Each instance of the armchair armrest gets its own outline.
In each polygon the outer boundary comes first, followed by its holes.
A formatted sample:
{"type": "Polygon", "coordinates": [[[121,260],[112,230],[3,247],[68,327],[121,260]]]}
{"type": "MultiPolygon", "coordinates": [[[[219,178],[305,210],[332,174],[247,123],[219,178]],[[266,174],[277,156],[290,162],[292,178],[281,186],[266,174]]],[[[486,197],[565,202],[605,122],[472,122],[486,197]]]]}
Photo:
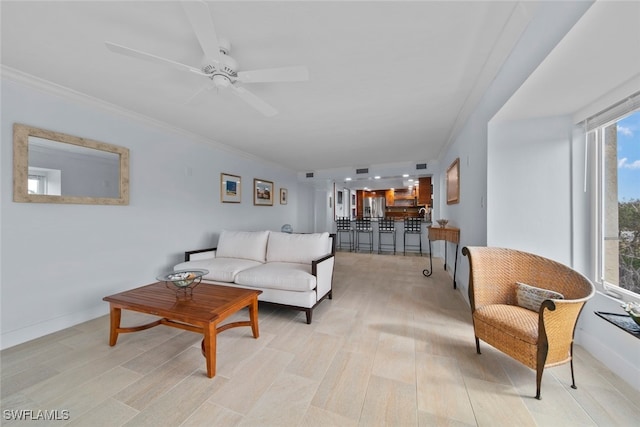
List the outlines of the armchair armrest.
{"type": "Polygon", "coordinates": [[[209,248],[187,251],[185,253],[184,261],[186,262],[194,260],[209,258],[215,257],[215,252],[216,254],[217,247],[212,247],[214,248],[209,248]],[[204,256],[209,255],[211,256],[204,256]]]}
{"type": "Polygon", "coordinates": [[[316,296],[318,301],[328,294],[330,299],[332,296],[332,282],[335,259],[335,255],[332,253],[318,259],[312,261],[312,273],[316,278],[316,296]]]}
{"type": "Polygon", "coordinates": [[[573,343],[574,332],[580,313],[589,297],[571,300],[545,300],[542,304],[539,313],[539,322],[538,326],[539,342],[539,346],[546,347],[547,354],[545,366],[551,366],[568,361],[571,357],[571,347],[573,343]]]}

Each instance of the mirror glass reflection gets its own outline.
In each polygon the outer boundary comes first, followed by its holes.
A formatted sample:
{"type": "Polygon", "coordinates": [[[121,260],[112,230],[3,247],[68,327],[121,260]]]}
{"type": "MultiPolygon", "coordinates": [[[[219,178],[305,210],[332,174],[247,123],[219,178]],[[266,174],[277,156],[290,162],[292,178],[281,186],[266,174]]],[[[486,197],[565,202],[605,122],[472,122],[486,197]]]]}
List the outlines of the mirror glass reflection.
{"type": "Polygon", "coordinates": [[[28,151],[29,155],[28,166],[28,194],[35,194],[103,198],[119,198],[119,154],[70,144],[66,144],[42,138],[30,136],[28,151]]]}

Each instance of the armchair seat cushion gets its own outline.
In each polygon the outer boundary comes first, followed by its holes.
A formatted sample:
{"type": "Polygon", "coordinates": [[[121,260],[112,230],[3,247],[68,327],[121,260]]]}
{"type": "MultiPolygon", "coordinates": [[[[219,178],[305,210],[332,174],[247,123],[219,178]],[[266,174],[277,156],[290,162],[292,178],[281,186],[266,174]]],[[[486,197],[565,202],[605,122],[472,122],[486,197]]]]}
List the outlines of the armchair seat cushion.
{"type": "Polygon", "coordinates": [[[262,263],[254,260],[227,258],[212,258],[208,259],[184,262],[175,266],[173,270],[200,268],[209,270],[208,274],[203,276],[203,280],[232,283],[236,280],[236,276],[241,272],[252,267],[263,265],[262,263]]]}
{"type": "Polygon", "coordinates": [[[517,306],[502,304],[493,304],[477,308],[473,314],[474,322],[477,327],[491,331],[492,329],[496,331],[496,335],[505,334],[512,337],[534,345],[538,343],[538,324],[539,316],[537,312],[517,306]]]}
{"type": "Polygon", "coordinates": [[[311,266],[307,264],[280,262],[268,262],[268,263],[244,270],[238,273],[235,280],[236,284],[241,285],[260,288],[268,288],[304,292],[312,290],[316,287],[316,277],[311,274],[311,266]]]}

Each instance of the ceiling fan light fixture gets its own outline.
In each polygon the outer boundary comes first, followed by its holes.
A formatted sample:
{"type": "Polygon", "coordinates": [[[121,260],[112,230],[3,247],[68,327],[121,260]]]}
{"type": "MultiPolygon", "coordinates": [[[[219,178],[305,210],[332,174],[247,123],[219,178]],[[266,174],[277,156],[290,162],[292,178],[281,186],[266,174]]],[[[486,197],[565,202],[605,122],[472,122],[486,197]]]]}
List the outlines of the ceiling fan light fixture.
{"type": "Polygon", "coordinates": [[[216,87],[221,87],[225,88],[231,85],[231,81],[230,80],[227,76],[220,74],[214,74],[212,77],[213,82],[216,87]]]}

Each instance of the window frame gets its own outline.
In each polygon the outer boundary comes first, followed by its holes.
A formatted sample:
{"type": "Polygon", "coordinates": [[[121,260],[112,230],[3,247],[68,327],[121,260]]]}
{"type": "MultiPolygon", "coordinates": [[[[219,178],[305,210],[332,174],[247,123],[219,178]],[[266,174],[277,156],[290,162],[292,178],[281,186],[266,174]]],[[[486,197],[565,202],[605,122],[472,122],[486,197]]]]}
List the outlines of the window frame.
{"type": "MultiPolygon", "coordinates": [[[[629,110],[621,112],[614,118],[609,117],[609,121],[599,123],[591,129],[587,129],[585,137],[589,147],[593,147],[591,151],[595,153],[595,171],[596,178],[594,200],[591,207],[595,207],[595,222],[594,226],[595,234],[595,282],[604,293],[621,301],[633,301],[640,302],[640,294],[609,282],[605,279],[606,259],[605,237],[606,229],[605,223],[606,219],[606,164],[607,160],[605,132],[606,128],[620,121],[633,114],[640,114],[640,108],[629,108],[629,110]]],[[[619,158],[616,153],[616,165],[619,158]]],[[[618,195],[616,191],[616,200],[618,200],[618,195]]],[[[619,224],[617,232],[619,236],[619,224]]]]}

